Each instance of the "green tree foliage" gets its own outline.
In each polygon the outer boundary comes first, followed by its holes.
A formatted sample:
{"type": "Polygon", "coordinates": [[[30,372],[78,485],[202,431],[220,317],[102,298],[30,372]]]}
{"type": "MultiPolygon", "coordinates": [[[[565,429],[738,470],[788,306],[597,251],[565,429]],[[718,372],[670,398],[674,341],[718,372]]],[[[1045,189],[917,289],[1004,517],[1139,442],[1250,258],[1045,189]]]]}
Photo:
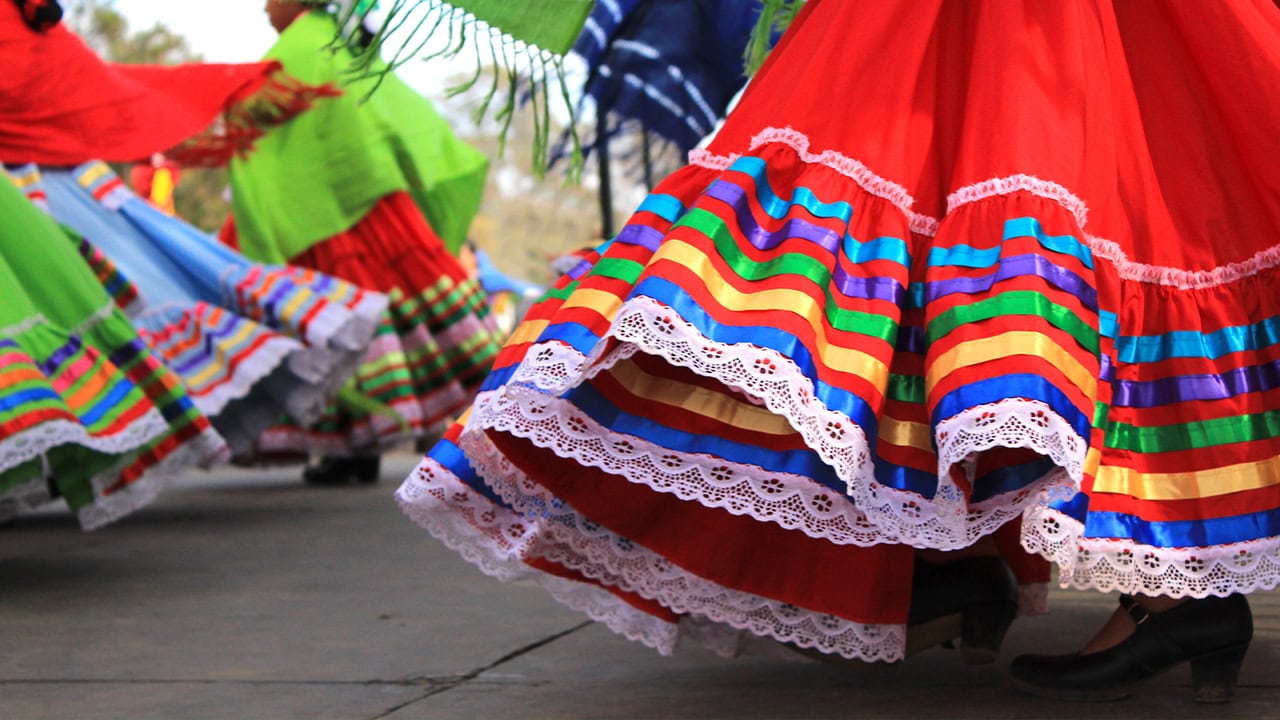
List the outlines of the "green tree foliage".
{"type": "MultiPolygon", "coordinates": [[[[116,10],[112,0],[76,0],[65,4],[65,22],[105,59],[114,62],[136,64],[173,64],[202,61],[202,57],[192,50],[186,39],[159,23],[142,30],[133,30],[124,16],[116,10]]],[[[194,225],[208,231],[215,231],[231,210],[223,192],[228,184],[227,172],[222,169],[184,169],[175,192],[175,204],[178,215],[194,225]]],[[[128,179],[128,166],[117,164],[115,169],[123,178],[128,179]]]]}

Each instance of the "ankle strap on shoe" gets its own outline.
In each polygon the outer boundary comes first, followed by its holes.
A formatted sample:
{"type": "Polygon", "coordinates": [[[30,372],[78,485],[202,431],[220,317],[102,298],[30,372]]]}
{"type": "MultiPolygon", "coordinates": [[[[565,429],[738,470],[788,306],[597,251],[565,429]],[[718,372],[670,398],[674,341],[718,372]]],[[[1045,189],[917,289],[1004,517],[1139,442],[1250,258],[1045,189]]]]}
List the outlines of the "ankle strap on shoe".
{"type": "Polygon", "coordinates": [[[1136,625],[1140,625],[1150,618],[1151,613],[1133,597],[1123,593],[1119,598],[1119,604],[1130,616],[1136,625]]]}

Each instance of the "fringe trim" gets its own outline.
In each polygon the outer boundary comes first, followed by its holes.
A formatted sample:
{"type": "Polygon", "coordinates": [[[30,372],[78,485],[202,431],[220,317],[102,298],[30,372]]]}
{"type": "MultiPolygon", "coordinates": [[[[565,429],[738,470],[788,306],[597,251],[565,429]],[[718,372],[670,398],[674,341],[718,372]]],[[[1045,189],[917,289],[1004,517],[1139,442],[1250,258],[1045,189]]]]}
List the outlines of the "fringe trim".
{"type": "Polygon", "coordinates": [[[748,76],[754,75],[765,62],[775,43],[775,39],[788,29],[804,4],[805,0],[762,0],[762,9],[749,37],[744,53],[745,68],[748,76]]]}
{"type": "Polygon", "coordinates": [[[476,88],[485,74],[492,77],[481,89],[472,119],[479,125],[486,117],[498,123],[499,157],[504,155],[512,121],[520,104],[529,103],[532,128],[531,168],[536,177],[543,177],[550,164],[551,102],[553,86],[570,118],[565,125],[572,149],[568,173],[570,181],[577,182],[584,163],[581,140],[576,129],[578,113],[565,78],[564,55],[569,48],[544,48],[514,37],[495,24],[498,18],[480,17],[444,0],[420,0],[392,3],[376,30],[364,26],[372,11],[352,9],[337,18],[341,27],[347,28],[345,42],[358,53],[352,70],[358,79],[372,79],[369,92],[375,91],[382,78],[416,57],[426,61],[441,59],[458,60],[465,54],[472,55],[473,69],[465,80],[447,89],[449,98],[476,88]],[[394,32],[401,43],[384,63],[382,48],[394,32]],[[420,54],[431,41],[444,41],[441,49],[425,55],[420,54]],[[372,34],[367,40],[360,35],[366,32],[372,34]]]}
{"type": "Polygon", "coordinates": [[[318,86],[306,84],[287,75],[279,64],[264,78],[242,91],[238,97],[231,100],[226,111],[214,127],[166,151],[166,156],[183,165],[195,167],[221,167],[237,157],[242,157],[252,150],[255,142],[271,128],[285,123],[313,106],[317,100],[340,96],[343,90],[329,83],[318,86]]]}

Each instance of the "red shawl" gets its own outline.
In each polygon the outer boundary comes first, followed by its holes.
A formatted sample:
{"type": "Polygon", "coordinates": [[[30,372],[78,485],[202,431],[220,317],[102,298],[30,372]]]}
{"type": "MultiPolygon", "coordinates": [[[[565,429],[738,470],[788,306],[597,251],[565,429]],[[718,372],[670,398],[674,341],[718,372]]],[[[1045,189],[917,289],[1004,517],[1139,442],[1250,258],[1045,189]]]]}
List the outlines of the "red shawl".
{"type": "Polygon", "coordinates": [[[332,88],[307,86],[284,75],[278,63],[262,62],[245,64],[125,65],[104,62],[79,38],[59,23],[45,32],[36,32],[23,22],[19,9],[12,2],[0,2],[0,161],[8,163],[32,162],[49,165],[75,165],[89,160],[136,161],[163,150],[186,164],[215,164],[249,148],[265,126],[281,122],[310,106],[312,99],[337,93],[332,88]]]}

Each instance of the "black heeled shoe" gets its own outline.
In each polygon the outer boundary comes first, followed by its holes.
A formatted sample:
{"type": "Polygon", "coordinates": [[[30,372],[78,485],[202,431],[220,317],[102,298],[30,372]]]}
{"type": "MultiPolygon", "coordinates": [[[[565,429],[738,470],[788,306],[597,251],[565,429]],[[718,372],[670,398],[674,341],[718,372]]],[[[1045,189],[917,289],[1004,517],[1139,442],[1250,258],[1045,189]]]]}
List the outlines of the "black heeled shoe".
{"type": "Polygon", "coordinates": [[[907,657],[937,645],[953,647],[958,639],[962,662],[972,665],[989,664],[995,661],[1004,638],[1018,611],[1019,593],[1015,579],[1002,559],[995,556],[978,556],[945,563],[930,563],[916,559],[906,642],[907,657]]]}
{"type": "Polygon", "coordinates": [[[372,484],[378,482],[380,473],[380,455],[344,457],[326,456],[316,465],[305,468],[303,472],[303,479],[308,484],[326,486],[340,485],[352,482],[363,484],[372,484]]]}
{"type": "Polygon", "coordinates": [[[351,472],[353,480],[360,484],[374,484],[378,482],[380,478],[380,456],[378,455],[352,457],[353,464],[351,472]]]}
{"type": "Polygon", "coordinates": [[[1016,658],[1010,669],[1015,687],[1030,694],[1058,700],[1107,701],[1125,698],[1144,682],[1184,661],[1190,663],[1195,701],[1206,703],[1226,703],[1233,697],[1236,680],[1252,636],[1253,626],[1250,608],[1244,595],[1232,595],[1225,598],[1213,597],[1191,600],[1160,613],[1149,612],[1129,596],[1121,596],[1121,605],[1137,623],[1133,634],[1114,647],[1091,654],[1047,655],[1027,655],[1016,658]]]}
{"type": "MultiPolygon", "coordinates": [[[[915,560],[904,656],[909,657],[935,646],[954,647],[958,639],[962,661],[966,664],[989,664],[995,661],[1006,632],[1017,615],[1019,594],[1015,579],[1002,558],[981,556],[937,564],[915,560]]],[[[863,663],[813,649],[790,645],[791,649],[809,657],[836,664],[863,663]]]]}

